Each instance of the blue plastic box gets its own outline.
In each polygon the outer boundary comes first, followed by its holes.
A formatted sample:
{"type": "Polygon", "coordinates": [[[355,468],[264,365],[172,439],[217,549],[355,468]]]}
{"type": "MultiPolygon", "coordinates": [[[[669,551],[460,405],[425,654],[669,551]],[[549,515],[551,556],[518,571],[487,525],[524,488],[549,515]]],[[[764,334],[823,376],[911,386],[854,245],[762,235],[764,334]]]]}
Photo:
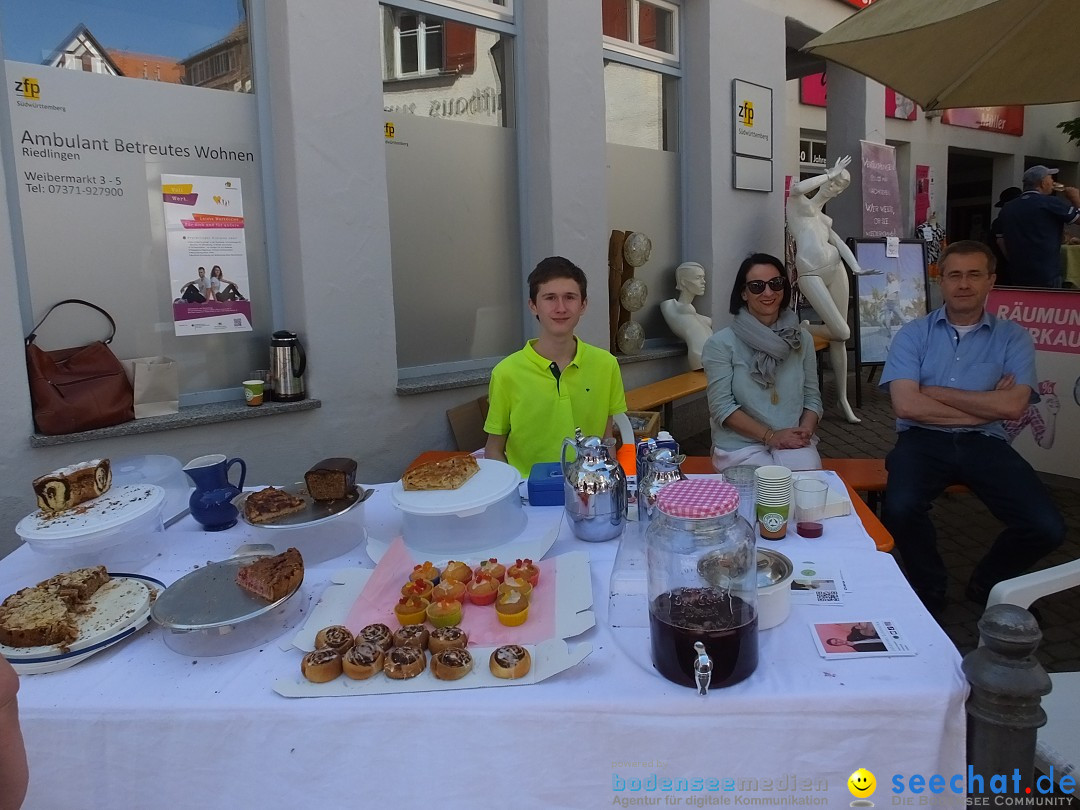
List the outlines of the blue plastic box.
{"type": "Polygon", "coordinates": [[[535,463],[530,472],[527,486],[529,503],[533,506],[564,506],[564,480],[560,462],[535,463]]]}

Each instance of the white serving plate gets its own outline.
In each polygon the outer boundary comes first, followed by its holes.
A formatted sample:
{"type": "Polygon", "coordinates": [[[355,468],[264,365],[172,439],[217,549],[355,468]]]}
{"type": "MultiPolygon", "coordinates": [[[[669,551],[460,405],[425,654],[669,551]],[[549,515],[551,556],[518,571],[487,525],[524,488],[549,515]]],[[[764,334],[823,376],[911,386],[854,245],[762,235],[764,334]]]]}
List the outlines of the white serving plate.
{"type": "Polygon", "coordinates": [[[65,651],[57,645],[26,647],[12,647],[0,644],[0,652],[20,675],[39,674],[65,669],[104,649],[117,643],[145,626],[149,620],[150,608],[154,598],[165,588],[163,582],[139,574],[110,573],[111,581],[102,587],[87,603],[93,609],[79,617],[80,635],[65,651]]]}
{"type": "Polygon", "coordinates": [[[113,488],[104,494],[72,508],[56,513],[48,513],[39,509],[20,520],[15,531],[23,538],[31,542],[61,541],[109,531],[132,521],[162,505],[166,494],[161,487],[151,484],[130,484],[113,488]]]}

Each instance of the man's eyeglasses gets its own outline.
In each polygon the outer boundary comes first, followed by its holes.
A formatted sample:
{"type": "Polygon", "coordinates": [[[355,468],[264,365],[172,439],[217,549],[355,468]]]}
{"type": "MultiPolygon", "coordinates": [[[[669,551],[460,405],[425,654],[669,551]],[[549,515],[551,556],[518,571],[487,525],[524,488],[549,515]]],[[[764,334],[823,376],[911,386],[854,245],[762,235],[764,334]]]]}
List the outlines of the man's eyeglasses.
{"type": "Polygon", "coordinates": [[[777,276],[766,281],[760,280],[753,280],[745,283],[745,287],[751,294],[758,295],[764,292],[766,285],[774,292],[779,292],[785,289],[788,283],[787,279],[782,276],[777,276]]]}

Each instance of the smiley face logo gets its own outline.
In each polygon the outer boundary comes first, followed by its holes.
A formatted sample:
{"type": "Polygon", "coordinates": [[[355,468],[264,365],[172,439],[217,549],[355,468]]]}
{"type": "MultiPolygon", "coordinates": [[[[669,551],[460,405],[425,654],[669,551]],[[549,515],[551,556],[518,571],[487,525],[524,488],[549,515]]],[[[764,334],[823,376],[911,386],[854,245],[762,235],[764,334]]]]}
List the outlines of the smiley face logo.
{"type": "Polygon", "coordinates": [[[860,768],[851,774],[848,780],[848,787],[851,794],[857,798],[865,798],[870,796],[876,791],[876,781],[874,774],[864,768],[860,768]]]}

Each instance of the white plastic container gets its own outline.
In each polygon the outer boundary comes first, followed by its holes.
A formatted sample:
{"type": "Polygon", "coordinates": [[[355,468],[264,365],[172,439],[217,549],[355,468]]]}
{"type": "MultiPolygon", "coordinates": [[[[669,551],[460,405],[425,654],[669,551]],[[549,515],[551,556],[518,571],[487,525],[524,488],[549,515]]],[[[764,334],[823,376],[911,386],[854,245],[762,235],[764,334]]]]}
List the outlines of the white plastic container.
{"type": "Polygon", "coordinates": [[[519,492],[520,475],[514,467],[499,461],[479,458],[480,471],[457,490],[405,491],[399,480],[391,489],[391,500],[402,513],[402,536],[408,548],[444,559],[494,547],[517,537],[526,526],[527,518],[522,508],[519,492]]]}
{"type": "Polygon", "coordinates": [[[163,519],[167,520],[188,508],[190,496],[193,489],[190,481],[184,473],[181,461],[169,455],[152,454],[129,456],[111,459],[114,488],[129,484],[154,484],[164,489],[166,498],[163,510],[163,519]]]}
{"type": "Polygon", "coordinates": [[[151,560],[159,551],[158,541],[163,530],[162,514],[165,502],[165,489],[154,484],[128,485],[113,488],[104,494],[73,509],[54,514],[43,513],[40,509],[22,519],[16,526],[16,532],[35,552],[57,559],[59,565],[70,568],[103,565],[112,573],[133,572],[151,560]]]}
{"type": "Polygon", "coordinates": [[[757,553],[758,595],[758,630],[765,630],[782,624],[790,615],[790,586],[793,575],[793,565],[789,558],[778,552],[758,547],[757,553]]]}

